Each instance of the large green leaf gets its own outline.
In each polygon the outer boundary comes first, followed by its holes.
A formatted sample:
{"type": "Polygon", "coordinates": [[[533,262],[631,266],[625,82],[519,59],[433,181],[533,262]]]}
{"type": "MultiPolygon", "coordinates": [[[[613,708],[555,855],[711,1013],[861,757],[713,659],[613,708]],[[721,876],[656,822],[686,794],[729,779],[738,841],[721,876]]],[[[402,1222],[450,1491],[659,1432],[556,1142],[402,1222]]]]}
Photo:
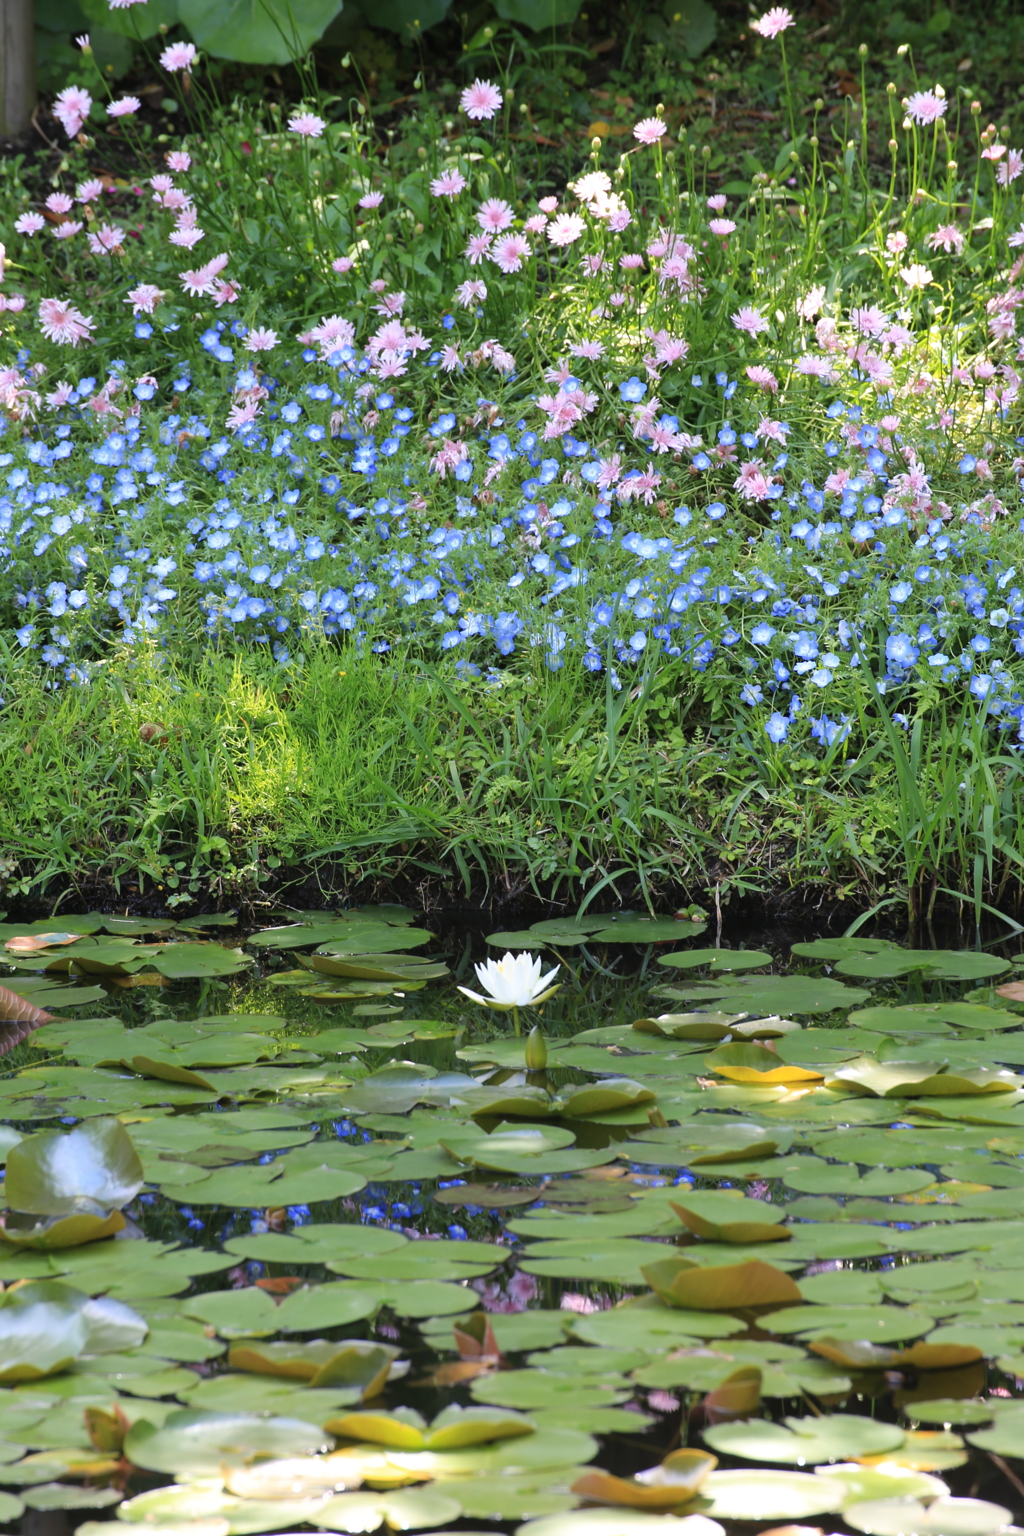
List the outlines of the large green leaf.
{"type": "Polygon", "coordinates": [[[40,1215],[105,1215],[110,1209],[125,1206],[143,1186],[143,1169],[130,1137],[121,1122],[110,1117],[87,1121],[69,1132],[46,1132],[24,1139],[8,1151],[5,1188],[8,1204],[17,1211],[40,1215]]]}
{"type": "Polygon", "coordinates": [[[216,1476],[224,1466],[241,1466],[259,1456],[304,1456],[331,1449],[333,1442],[318,1426],[288,1418],[264,1418],[254,1414],[221,1414],[184,1409],[170,1414],[160,1429],[143,1419],[134,1423],[125,1440],[125,1455],[137,1466],[163,1473],[187,1473],[190,1477],[216,1476]]]}
{"type": "MultiPolygon", "coordinates": [[[[583,0],[495,0],[495,9],[500,17],[527,27],[534,31],[567,25],[574,20],[579,11],[583,0]]],[[[617,942],[637,942],[639,941],[618,939],[617,942]]]]}
{"type": "MultiPolygon", "coordinates": [[[[93,24],[127,37],[145,39],[155,36],[162,27],[169,29],[175,26],[179,20],[177,0],[145,0],[126,9],[115,9],[109,6],[106,0],[78,0],[82,10],[93,24]]],[[[151,924],[140,924],[136,931],[149,932],[164,926],[158,919],[151,924]]],[[[108,931],[119,931],[107,919],[99,918],[108,931]]],[[[165,926],[172,927],[173,923],[168,921],[165,926]]]]}
{"type": "Polygon", "coordinates": [[[179,0],[180,16],[198,46],[214,56],[252,64],[284,64],[302,57],[317,40],[342,8],[341,0],[263,0],[179,0]]]}

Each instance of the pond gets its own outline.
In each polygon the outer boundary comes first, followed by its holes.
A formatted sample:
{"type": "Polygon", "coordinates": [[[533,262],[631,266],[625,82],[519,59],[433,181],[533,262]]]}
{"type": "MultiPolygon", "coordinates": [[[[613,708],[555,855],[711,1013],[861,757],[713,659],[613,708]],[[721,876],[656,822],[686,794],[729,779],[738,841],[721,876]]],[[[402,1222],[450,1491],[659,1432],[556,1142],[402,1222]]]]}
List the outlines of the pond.
{"type": "Polygon", "coordinates": [[[228,915],[181,921],[80,916],[1,924],[0,1018],[10,1052],[0,1082],[0,1153],[7,1161],[0,1275],[0,1516],[20,1531],[95,1531],[112,1520],[215,1536],[278,1531],[521,1531],[527,1536],[714,1536],[792,1526],[883,1535],[987,1536],[1024,1517],[1024,988],[1024,956],[967,949],[911,949],[858,935],[758,947],[706,930],[700,915],[561,917],[487,939],[455,924],[439,937],[406,908],[383,906],[343,912],[280,912],[272,928],[244,934],[228,915]],[[504,983],[471,960],[523,953],[509,1009],[485,1006],[504,983]]]}

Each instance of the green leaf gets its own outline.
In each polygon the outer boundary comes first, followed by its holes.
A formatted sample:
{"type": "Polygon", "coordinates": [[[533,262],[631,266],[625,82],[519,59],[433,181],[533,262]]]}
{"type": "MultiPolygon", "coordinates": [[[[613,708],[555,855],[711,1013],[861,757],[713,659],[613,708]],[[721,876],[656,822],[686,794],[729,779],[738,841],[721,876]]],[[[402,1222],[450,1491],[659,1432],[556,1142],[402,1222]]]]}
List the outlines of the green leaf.
{"type": "Polygon", "coordinates": [[[122,1124],[114,1118],[99,1118],[85,1122],[69,1132],[46,1132],[24,1139],[8,1151],[5,1188],[7,1202],[14,1210],[40,1215],[84,1214],[100,1217],[129,1203],[143,1185],[143,1169],[129,1135],[122,1124]]]}
{"type": "Polygon", "coordinates": [[[222,1467],[241,1466],[257,1456],[305,1456],[331,1449],[333,1442],[318,1426],[288,1418],[264,1418],[254,1414],[221,1414],[192,1410],[171,1412],[160,1429],[141,1418],[132,1426],[125,1440],[125,1456],[136,1465],[159,1473],[184,1473],[192,1477],[217,1476],[222,1467]]]}
{"type": "Polygon", "coordinates": [[[302,0],[301,6],[289,0],[179,0],[180,19],[188,28],[197,46],[214,56],[252,64],[284,64],[301,58],[318,39],[342,8],[342,0],[302,0]]]}
{"type": "Polygon", "coordinates": [[[904,1443],[904,1431],[898,1426],[859,1415],[833,1413],[822,1416],[784,1419],[781,1423],[758,1421],[720,1424],[704,1430],[703,1438],[712,1449],[724,1455],[745,1457],[752,1460],[801,1466],[833,1461],[846,1461],[896,1450],[904,1443]]]}
{"type": "Polygon", "coordinates": [[[756,950],[736,951],[717,948],[705,948],[688,951],[679,951],[657,957],[659,964],[681,969],[690,969],[706,966],[712,974],[742,972],[773,964],[773,958],[770,954],[756,950]]]}
{"type": "MultiPolygon", "coordinates": [[[[574,20],[579,11],[582,0],[495,0],[495,10],[501,18],[525,26],[534,31],[568,25],[574,20]]],[[[636,942],[620,940],[618,942],[636,942]]]]}

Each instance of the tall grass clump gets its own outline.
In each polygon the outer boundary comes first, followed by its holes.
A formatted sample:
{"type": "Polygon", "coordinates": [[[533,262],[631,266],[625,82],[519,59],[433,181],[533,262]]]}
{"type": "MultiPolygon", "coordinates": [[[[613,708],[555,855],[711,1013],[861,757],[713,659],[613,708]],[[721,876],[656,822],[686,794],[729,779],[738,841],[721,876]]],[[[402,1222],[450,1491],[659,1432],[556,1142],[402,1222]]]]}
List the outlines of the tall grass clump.
{"type": "Polygon", "coordinates": [[[310,72],[294,109],[218,100],[192,45],[169,43],[158,60],[190,126],[183,142],[123,186],[100,172],[103,115],[130,147],[137,106],[72,87],[54,104],[68,144],[45,199],[6,177],[0,508],[6,753],[39,818],[15,873],[23,883],[80,871],[84,858],[182,890],[214,868],[235,888],[313,856],[386,879],[413,868],[477,882],[562,884],[810,881],[925,911],[937,893],[1012,905],[1020,891],[1017,776],[1024,732],[1020,392],[1021,152],[982,123],[977,102],[917,78],[911,53],[901,49],[888,90],[830,116],[791,89],[792,16],[776,6],[755,24],[759,47],[776,50],[783,87],[775,167],[720,191],[703,147],[650,102],[621,154],[599,136],[569,178],[555,183],[518,134],[529,113],[516,56],[479,57],[451,114],[424,92],[398,128],[377,128],[362,96],[324,97],[310,72]],[[75,809],[74,786],[109,785],[75,809]],[[229,723],[235,688],[253,700],[229,723]],[[35,740],[50,752],[42,784],[35,740]]]}

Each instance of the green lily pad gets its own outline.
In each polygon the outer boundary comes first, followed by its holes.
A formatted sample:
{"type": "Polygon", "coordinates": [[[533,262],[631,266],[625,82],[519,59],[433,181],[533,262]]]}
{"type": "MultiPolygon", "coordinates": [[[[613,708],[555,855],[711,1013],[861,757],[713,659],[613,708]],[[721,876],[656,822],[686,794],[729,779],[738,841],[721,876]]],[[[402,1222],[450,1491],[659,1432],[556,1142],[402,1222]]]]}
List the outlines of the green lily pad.
{"type": "Polygon", "coordinates": [[[143,1169],[128,1133],[118,1119],[100,1118],[85,1122],[69,1132],[45,1132],[24,1139],[8,1150],[5,1185],[6,1200],[14,1210],[39,1215],[103,1215],[130,1202],[143,1184],[143,1169]]]}
{"type": "Polygon", "coordinates": [[[745,1520],[801,1522],[813,1516],[838,1510],[845,1501],[846,1489],[839,1479],[796,1472],[765,1470],[759,1468],[712,1472],[702,1485],[700,1491],[700,1507],[702,1516],[715,1521],[745,1520]]]}
{"type": "Polygon", "coordinates": [[[430,1526],[446,1525],[462,1514],[462,1504],[449,1491],[441,1492],[433,1488],[413,1488],[387,1492],[342,1493],[329,1500],[313,1517],[313,1523],[322,1529],[355,1533],[371,1532],[384,1525],[395,1531],[417,1530],[430,1526]]]}
{"type": "Polygon", "coordinates": [[[977,980],[1001,974],[1010,968],[1010,962],[973,951],[886,949],[871,954],[863,953],[852,954],[836,962],[836,969],[840,974],[873,979],[892,979],[916,972],[923,973],[932,978],[965,981],[977,980]]]}
{"type": "Polygon", "coordinates": [[[822,1416],[784,1419],[781,1423],[754,1421],[720,1424],[704,1430],[703,1438],[712,1449],[725,1455],[741,1456],[753,1460],[799,1466],[850,1460],[866,1456],[875,1456],[898,1449],[904,1442],[904,1431],[897,1426],[859,1415],[833,1413],[822,1416]]]}
{"type": "Polygon", "coordinates": [[[975,1499],[946,1497],[937,1499],[926,1506],[913,1498],[898,1498],[853,1502],[843,1509],[843,1518],[847,1524],[869,1536],[902,1536],[910,1530],[917,1536],[986,1536],[1012,1521],[1011,1512],[1001,1506],[975,1499]]]}
{"type": "Polygon", "coordinates": [[[686,950],[658,956],[658,964],[679,969],[692,969],[706,966],[712,974],[725,973],[736,973],[764,967],[773,963],[773,957],[767,953],[755,950],[741,950],[737,951],[717,948],[686,950]]]}
{"type": "Polygon", "coordinates": [[[258,1456],[305,1456],[331,1449],[334,1441],[317,1426],[288,1418],[263,1418],[255,1414],[220,1414],[190,1410],[171,1412],[160,1429],[143,1419],[135,1422],[125,1439],[125,1455],[137,1466],[163,1473],[186,1473],[191,1477],[216,1476],[224,1466],[241,1466],[258,1456]]]}

